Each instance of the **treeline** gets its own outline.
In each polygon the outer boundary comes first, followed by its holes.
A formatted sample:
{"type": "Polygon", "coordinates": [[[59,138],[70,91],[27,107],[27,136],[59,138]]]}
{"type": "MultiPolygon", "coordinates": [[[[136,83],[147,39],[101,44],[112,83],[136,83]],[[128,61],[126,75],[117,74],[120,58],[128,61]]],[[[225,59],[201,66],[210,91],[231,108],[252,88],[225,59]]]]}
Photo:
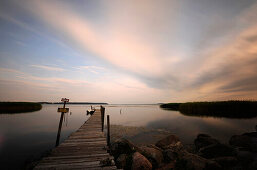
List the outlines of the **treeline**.
{"type": "Polygon", "coordinates": [[[160,105],[161,108],[165,108],[167,109],[180,111],[182,114],[190,116],[207,116],[218,117],[239,118],[249,118],[256,117],[257,115],[257,101],[217,101],[215,102],[197,102],[177,103],[172,103],[164,104],[160,105]]]}
{"type": "MultiPolygon", "coordinates": [[[[69,102],[65,104],[70,104],[77,105],[75,104],[82,105],[108,105],[108,103],[100,103],[86,102],[69,102]]],[[[38,102],[41,104],[63,104],[63,102],[38,102]]]]}
{"type": "Polygon", "coordinates": [[[42,106],[40,103],[28,102],[0,102],[0,114],[7,113],[18,113],[31,112],[41,110],[42,106]]]}

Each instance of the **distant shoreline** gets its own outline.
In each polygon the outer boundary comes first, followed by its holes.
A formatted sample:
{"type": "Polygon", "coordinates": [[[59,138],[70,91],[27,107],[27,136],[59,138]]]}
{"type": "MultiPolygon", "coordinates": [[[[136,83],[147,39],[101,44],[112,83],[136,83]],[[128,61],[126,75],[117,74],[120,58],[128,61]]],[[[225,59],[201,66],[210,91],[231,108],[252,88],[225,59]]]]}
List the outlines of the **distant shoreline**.
{"type": "MultiPolygon", "coordinates": [[[[85,102],[69,102],[65,104],[70,105],[70,104],[74,105],[78,104],[91,105],[108,105],[108,103],[99,103],[85,102]]],[[[63,102],[39,102],[37,103],[44,104],[63,104],[63,102]]]]}
{"type": "Polygon", "coordinates": [[[28,102],[0,102],[0,114],[12,114],[19,113],[32,112],[37,111],[42,109],[42,105],[40,103],[28,102]]]}
{"type": "Polygon", "coordinates": [[[173,103],[161,104],[160,107],[165,109],[179,111],[183,114],[187,116],[191,116],[214,117],[238,118],[250,118],[257,117],[257,111],[256,113],[257,107],[257,101],[214,101],[212,102],[197,102],[177,103],[173,103]]]}

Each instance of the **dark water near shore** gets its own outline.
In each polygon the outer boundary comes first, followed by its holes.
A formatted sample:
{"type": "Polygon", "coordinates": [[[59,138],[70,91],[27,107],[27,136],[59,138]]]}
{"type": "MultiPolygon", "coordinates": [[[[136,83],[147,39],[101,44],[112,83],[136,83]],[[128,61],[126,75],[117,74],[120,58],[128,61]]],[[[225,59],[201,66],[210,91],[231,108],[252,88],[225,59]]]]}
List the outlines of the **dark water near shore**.
{"type": "MultiPolygon", "coordinates": [[[[183,143],[187,144],[192,143],[198,133],[207,133],[223,142],[227,143],[230,137],[235,134],[239,134],[254,130],[254,127],[257,123],[257,118],[247,119],[237,119],[202,117],[193,117],[185,116],[176,111],[163,110],[157,105],[108,105],[106,108],[106,114],[110,115],[111,124],[127,126],[137,126],[155,129],[164,129],[179,136],[183,143]]],[[[43,105],[42,110],[30,113],[10,114],[0,114],[0,169],[19,169],[24,166],[24,164],[38,157],[43,153],[53,148],[55,144],[56,136],[60,117],[60,113],[57,112],[58,105],[43,105]]],[[[60,141],[63,141],[68,136],[82,125],[88,118],[86,115],[86,111],[90,107],[86,105],[67,105],[72,113],[73,114],[68,113],[66,117],[68,117],[67,121],[63,123],[63,126],[60,141]]]]}

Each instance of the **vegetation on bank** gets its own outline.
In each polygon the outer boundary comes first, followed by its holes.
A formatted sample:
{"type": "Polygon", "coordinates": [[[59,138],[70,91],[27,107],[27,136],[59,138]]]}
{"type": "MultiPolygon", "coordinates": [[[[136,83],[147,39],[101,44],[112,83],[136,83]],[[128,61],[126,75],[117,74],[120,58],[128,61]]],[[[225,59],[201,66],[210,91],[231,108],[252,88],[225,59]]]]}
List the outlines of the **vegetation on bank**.
{"type": "Polygon", "coordinates": [[[41,110],[42,106],[40,103],[28,102],[0,102],[0,114],[7,113],[18,113],[31,112],[41,110]]]}
{"type": "Polygon", "coordinates": [[[178,103],[172,103],[166,104],[159,106],[162,108],[166,108],[180,111],[182,114],[190,116],[208,116],[217,117],[238,118],[249,118],[256,117],[257,115],[257,101],[219,101],[215,102],[198,102],[178,103]],[[173,107],[177,105],[180,105],[177,107],[173,107]]]}
{"type": "Polygon", "coordinates": [[[183,104],[181,103],[168,103],[166,104],[161,104],[160,107],[163,108],[170,110],[173,110],[178,111],[179,109],[180,104],[183,104]]]}

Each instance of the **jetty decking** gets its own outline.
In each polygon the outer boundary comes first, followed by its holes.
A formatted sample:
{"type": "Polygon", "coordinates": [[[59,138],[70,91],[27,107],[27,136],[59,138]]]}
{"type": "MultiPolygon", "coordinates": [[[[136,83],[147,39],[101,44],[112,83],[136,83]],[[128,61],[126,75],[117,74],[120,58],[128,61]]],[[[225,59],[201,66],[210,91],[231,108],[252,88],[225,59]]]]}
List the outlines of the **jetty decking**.
{"type": "Polygon", "coordinates": [[[49,156],[42,159],[39,163],[34,169],[38,170],[45,169],[117,169],[116,166],[105,164],[105,165],[101,162],[111,162],[106,160],[109,160],[114,158],[107,153],[107,145],[106,138],[102,130],[101,112],[98,108],[93,115],[75,132],[70,135],[65,141],[55,148],[52,151],[49,156]]]}

